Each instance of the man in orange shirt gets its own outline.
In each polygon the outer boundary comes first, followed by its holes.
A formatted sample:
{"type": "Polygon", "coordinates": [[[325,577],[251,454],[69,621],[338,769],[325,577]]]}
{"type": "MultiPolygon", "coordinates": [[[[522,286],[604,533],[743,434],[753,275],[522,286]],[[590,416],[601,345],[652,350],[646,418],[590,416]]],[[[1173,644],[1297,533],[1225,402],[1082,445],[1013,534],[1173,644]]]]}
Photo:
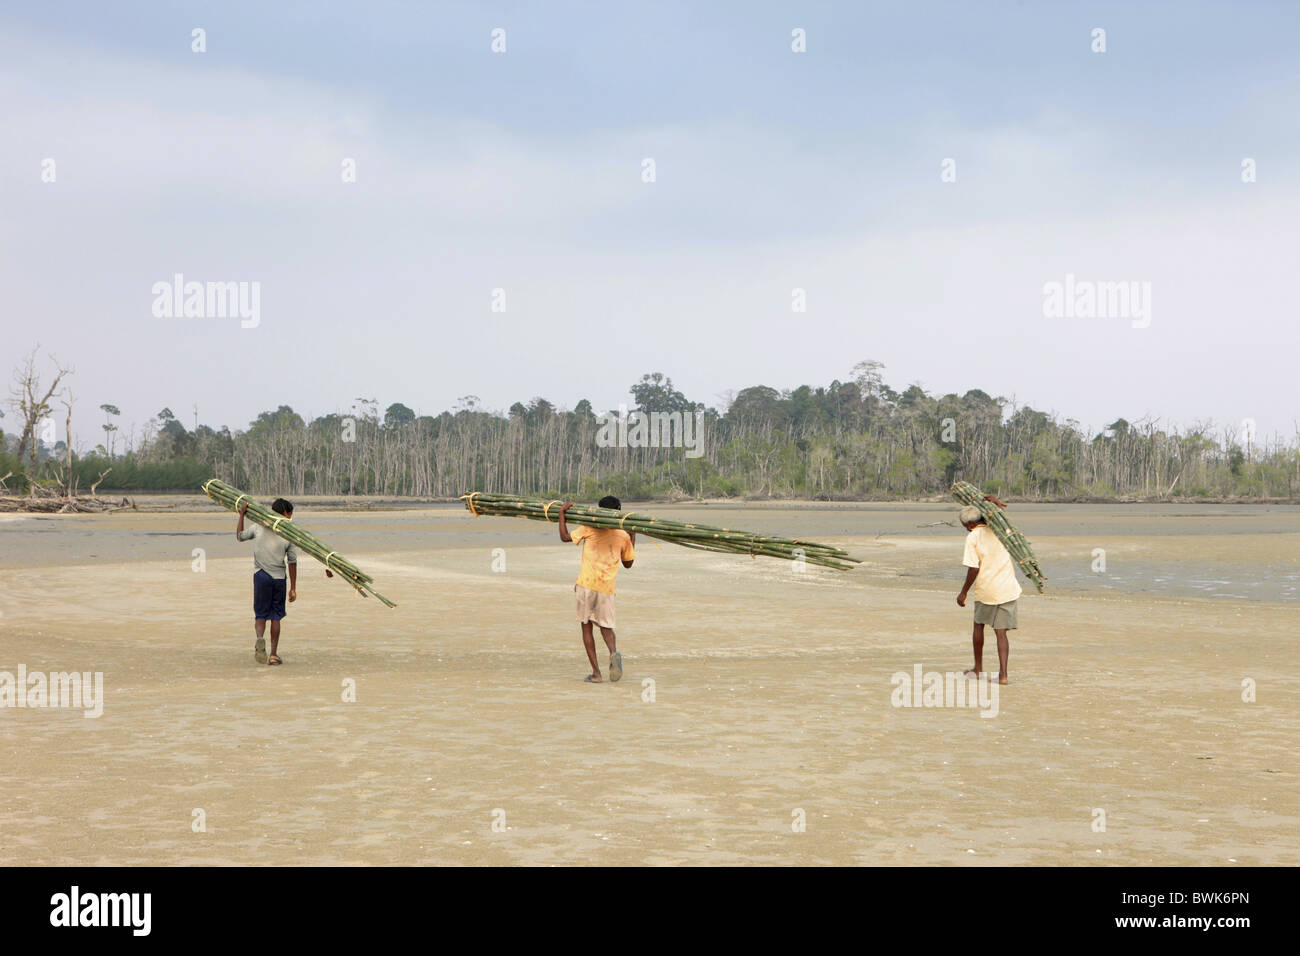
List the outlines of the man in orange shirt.
{"type": "MultiPolygon", "coordinates": [[[[599,529],[580,525],[571,535],[566,524],[566,514],[574,502],[566,502],[560,510],[558,527],[560,539],[582,547],[581,569],[574,588],[577,599],[577,618],[581,626],[583,641],[593,671],[586,682],[602,682],[594,641],[593,625],[599,626],[610,655],[609,671],[612,682],[622,678],[622,658],[616,648],[614,599],[616,578],[620,562],[624,568],[630,568],[635,558],[634,545],[635,534],[618,529],[599,529]]],[[[621,502],[616,497],[606,496],[597,503],[600,508],[621,510],[621,502]]]]}

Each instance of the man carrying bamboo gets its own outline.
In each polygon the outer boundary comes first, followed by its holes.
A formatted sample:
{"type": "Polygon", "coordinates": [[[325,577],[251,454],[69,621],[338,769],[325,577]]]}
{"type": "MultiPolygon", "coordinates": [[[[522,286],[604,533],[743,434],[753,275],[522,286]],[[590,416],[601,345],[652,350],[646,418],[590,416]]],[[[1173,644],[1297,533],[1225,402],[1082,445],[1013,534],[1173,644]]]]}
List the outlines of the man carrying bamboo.
{"type": "MultiPolygon", "coordinates": [[[[959,607],[965,607],[967,595],[973,590],[975,601],[973,634],[974,668],[964,674],[978,678],[983,671],[982,659],[985,625],[992,626],[996,635],[1000,668],[997,678],[1000,684],[1008,684],[1009,629],[1017,629],[1017,601],[1022,591],[1015,575],[1015,567],[1010,554],[986,522],[979,508],[971,504],[961,509],[960,520],[967,531],[962,564],[967,568],[965,581],[957,600],[959,607]]],[[[985,495],[983,499],[1005,509],[1006,504],[992,495],[985,495]]]]}
{"type": "MultiPolygon", "coordinates": [[[[610,655],[609,671],[611,682],[622,678],[622,658],[616,648],[614,599],[616,578],[620,562],[624,568],[630,568],[635,558],[634,546],[635,534],[615,528],[593,528],[580,525],[571,535],[566,524],[566,514],[574,502],[567,502],[560,508],[558,527],[560,539],[582,547],[581,568],[574,589],[577,599],[577,618],[582,630],[583,643],[593,671],[586,679],[587,683],[603,682],[594,642],[593,625],[598,626],[610,655]]],[[[597,506],[621,511],[621,502],[615,496],[605,496],[597,506]]]]}
{"type": "MultiPolygon", "coordinates": [[[[277,653],[282,620],[286,615],[286,568],[288,577],[287,594],[288,603],[296,600],[297,550],[291,543],[267,529],[255,524],[247,530],[243,527],[249,503],[245,502],[240,509],[236,532],[237,541],[253,540],[255,567],[253,597],[256,636],[255,659],[259,664],[278,665],[282,663],[277,653]],[[268,659],[264,634],[267,621],[271,622],[271,652],[268,659]]],[[[286,519],[292,521],[293,505],[285,498],[277,498],[272,504],[272,510],[286,519]]]]}

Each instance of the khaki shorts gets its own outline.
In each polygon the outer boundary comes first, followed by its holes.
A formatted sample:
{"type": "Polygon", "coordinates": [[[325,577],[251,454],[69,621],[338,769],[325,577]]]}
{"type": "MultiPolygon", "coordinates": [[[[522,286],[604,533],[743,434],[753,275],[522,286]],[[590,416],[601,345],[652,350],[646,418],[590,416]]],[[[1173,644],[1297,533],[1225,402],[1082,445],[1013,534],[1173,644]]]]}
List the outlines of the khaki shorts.
{"type": "Polygon", "coordinates": [[[991,605],[976,601],[974,607],[974,623],[992,626],[994,630],[1008,630],[1017,628],[1017,602],[1013,601],[998,605],[991,605]]]}
{"type": "Polygon", "coordinates": [[[598,626],[609,628],[615,628],[615,608],[614,595],[590,590],[575,584],[577,623],[584,624],[590,621],[598,626]]]}

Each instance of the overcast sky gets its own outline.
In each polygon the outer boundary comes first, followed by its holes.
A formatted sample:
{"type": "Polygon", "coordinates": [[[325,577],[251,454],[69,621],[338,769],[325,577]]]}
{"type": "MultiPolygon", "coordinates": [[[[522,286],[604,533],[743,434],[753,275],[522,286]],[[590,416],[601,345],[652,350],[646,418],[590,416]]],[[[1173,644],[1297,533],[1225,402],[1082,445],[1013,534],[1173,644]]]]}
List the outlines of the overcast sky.
{"type": "Polygon", "coordinates": [[[307,416],[345,410],[360,396],[436,414],[470,393],[497,410],[541,395],[562,406],[615,407],[644,372],[664,371],[690,398],[716,405],[719,394],[759,383],[782,389],[846,378],[861,359],[883,361],[887,383],[940,393],[978,388],[1094,426],[1149,414],[1173,423],[1257,421],[1261,435],[1294,433],[1300,319],[1294,294],[1300,209],[1300,5],[1280,3],[361,3],[49,3],[0,8],[0,274],[5,374],[37,342],[75,368],[76,446],[99,442],[100,403],[120,405],[123,432],[169,406],[184,421],[244,428],[258,412],[285,403],[307,416]],[[260,324],[243,329],[238,318],[156,318],[152,287],[179,272],[189,281],[260,282],[260,324]],[[1044,283],[1082,281],[1151,283],[1149,325],[1124,317],[1046,317],[1044,283]],[[192,52],[192,29],[206,30],[206,53],[192,52]],[[506,53],[491,51],[493,29],[505,29],[506,53]],[[792,311],[794,288],[806,289],[807,312],[792,311]],[[791,51],[794,29],[806,30],[806,53],[791,51]],[[343,160],[356,160],[356,183],[343,183],[343,160]],[[492,312],[493,289],[505,289],[505,312],[492,312]],[[1254,160],[1257,182],[1242,182],[1244,159],[1254,160]],[[1105,53],[1092,52],[1096,27],[1105,28],[1105,53]],[[644,159],[654,159],[655,182],[643,182],[644,159]],[[940,181],[950,157],[957,181],[940,181]]]}

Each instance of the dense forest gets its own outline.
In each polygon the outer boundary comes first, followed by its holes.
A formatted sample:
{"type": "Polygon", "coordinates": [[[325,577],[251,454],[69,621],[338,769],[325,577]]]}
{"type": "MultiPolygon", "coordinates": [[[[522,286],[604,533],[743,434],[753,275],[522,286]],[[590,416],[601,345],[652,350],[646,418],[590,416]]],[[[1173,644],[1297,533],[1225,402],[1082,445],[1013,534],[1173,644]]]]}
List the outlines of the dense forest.
{"type": "MultiPolygon", "coordinates": [[[[717,409],[690,400],[659,373],[646,375],[630,389],[635,411],[682,413],[703,422],[694,458],[681,447],[608,447],[599,440],[603,420],[585,399],[568,411],[538,397],[502,412],[484,409],[473,395],[437,415],[420,415],[405,405],[361,401],[349,412],[306,420],[287,405],[263,412],[243,430],[186,424],[164,408],[141,436],[117,436],[113,405],[101,405],[105,441],[82,455],[41,441],[36,426],[3,437],[0,471],[11,494],[30,482],[87,488],[107,470],[100,492],[193,491],[211,475],[258,494],[369,494],[449,498],[472,490],[593,499],[610,492],[626,499],[735,496],[853,499],[942,495],[958,477],[997,493],[1031,498],[1296,497],[1300,492],[1300,443],[1276,439],[1260,445],[1248,435],[1204,425],[1178,429],[1151,420],[1115,421],[1098,432],[978,390],[935,397],[914,384],[899,392],[884,383],[880,363],[863,362],[847,380],[783,391],[760,385],[742,389],[717,409]]],[[[15,399],[10,404],[20,421],[34,413],[15,399]]]]}

